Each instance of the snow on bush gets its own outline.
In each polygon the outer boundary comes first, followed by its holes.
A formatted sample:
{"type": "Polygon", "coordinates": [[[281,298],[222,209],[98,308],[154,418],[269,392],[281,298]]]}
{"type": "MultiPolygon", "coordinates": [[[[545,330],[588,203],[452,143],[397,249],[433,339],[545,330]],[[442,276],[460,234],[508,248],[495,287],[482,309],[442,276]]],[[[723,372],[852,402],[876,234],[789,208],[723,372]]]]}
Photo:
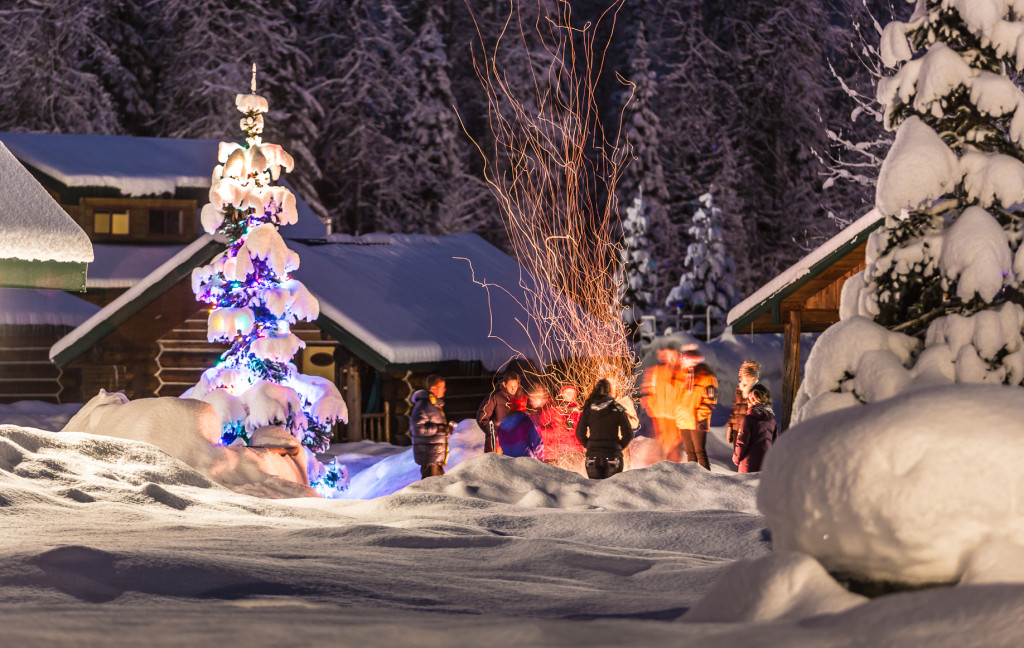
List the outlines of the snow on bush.
{"type": "Polygon", "coordinates": [[[88,402],[70,420],[60,432],[79,432],[148,443],[189,466],[213,481],[239,492],[265,497],[292,497],[317,495],[309,486],[306,469],[308,458],[304,449],[294,456],[287,456],[263,449],[242,446],[226,447],[220,444],[222,429],[221,419],[212,405],[198,400],[172,397],[129,400],[121,393],[101,392],[88,402]]]}
{"type": "Polygon", "coordinates": [[[819,338],[812,349],[805,366],[805,377],[798,392],[794,407],[794,424],[837,407],[845,407],[861,402],[870,402],[890,397],[899,392],[909,381],[910,376],[904,367],[920,344],[915,338],[890,331],[865,317],[853,316],[829,327],[819,338]],[[829,394],[837,393],[850,395],[841,399],[829,394]]]}
{"type": "Polygon", "coordinates": [[[772,533],[774,551],[799,551],[817,558],[830,572],[858,579],[915,585],[958,582],[978,548],[995,543],[1024,547],[1024,475],[1013,458],[1024,455],[1024,437],[1019,433],[1024,412],[1024,390],[1012,386],[956,385],[905,393],[901,397],[862,406],[855,416],[838,411],[811,419],[787,431],[767,455],[757,502],[772,533]]]}

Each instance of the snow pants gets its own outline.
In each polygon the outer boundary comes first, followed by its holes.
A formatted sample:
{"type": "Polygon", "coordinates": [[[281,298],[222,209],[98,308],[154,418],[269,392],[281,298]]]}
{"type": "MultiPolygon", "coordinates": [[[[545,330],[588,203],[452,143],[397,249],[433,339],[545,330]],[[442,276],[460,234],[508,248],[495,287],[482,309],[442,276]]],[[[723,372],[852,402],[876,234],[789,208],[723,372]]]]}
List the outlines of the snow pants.
{"type": "Polygon", "coordinates": [[[616,474],[622,472],[624,463],[623,456],[621,452],[613,456],[609,456],[600,454],[592,454],[588,452],[586,458],[585,463],[587,474],[589,479],[604,479],[616,474]]]}
{"type": "MultiPolygon", "coordinates": [[[[685,450],[687,462],[696,462],[706,469],[710,470],[706,447],[707,428],[699,425],[698,429],[690,430],[680,430],[682,441],[682,445],[685,450]]],[[[670,454],[669,459],[673,461],[680,461],[681,457],[681,453],[677,448],[675,452],[675,459],[670,454]]]]}

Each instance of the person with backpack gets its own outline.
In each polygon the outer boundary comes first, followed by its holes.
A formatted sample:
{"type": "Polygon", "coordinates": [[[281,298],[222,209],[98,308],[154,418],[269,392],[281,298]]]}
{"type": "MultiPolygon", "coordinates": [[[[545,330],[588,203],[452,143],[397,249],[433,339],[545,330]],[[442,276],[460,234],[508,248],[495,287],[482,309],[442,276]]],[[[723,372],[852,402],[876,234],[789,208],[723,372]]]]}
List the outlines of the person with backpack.
{"type": "Polygon", "coordinates": [[[579,422],[576,429],[576,437],[586,449],[585,465],[588,477],[592,479],[604,479],[622,471],[624,467],[623,451],[633,438],[633,431],[626,411],[611,394],[611,385],[607,379],[600,379],[583,405],[579,422]]]}

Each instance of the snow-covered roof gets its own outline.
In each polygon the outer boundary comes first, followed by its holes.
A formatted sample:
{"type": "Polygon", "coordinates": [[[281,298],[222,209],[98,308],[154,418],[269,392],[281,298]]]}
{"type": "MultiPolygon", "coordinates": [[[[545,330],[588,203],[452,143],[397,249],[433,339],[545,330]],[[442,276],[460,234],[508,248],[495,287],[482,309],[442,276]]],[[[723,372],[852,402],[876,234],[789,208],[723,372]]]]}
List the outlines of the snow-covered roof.
{"type": "Polygon", "coordinates": [[[113,331],[137,310],[132,309],[133,305],[140,308],[153,299],[143,302],[141,298],[148,295],[154,298],[160,295],[183,277],[189,274],[191,268],[207,262],[223,248],[223,244],[207,233],[166,261],[116,299],[90,317],[51,347],[50,358],[62,366],[89,347],[91,340],[100,338],[113,331]]]}
{"type": "MultiPolygon", "coordinates": [[[[0,132],[0,141],[7,146],[17,159],[68,187],[101,187],[113,189],[128,197],[153,196],[173,194],[179,189],[206,189],[210,187],[213,169],[217,165],[219,140],[206,139],[157,138],[110,135],[0,132]]],[[[299,195],[297,197],[298,224],[282,228],[284,238],[316,238],[326,236],[326,227],[299,195]]]]}
{"type": "Polygon", "coordinates": [[[734,324],[741,319],[748,320],[755,316],[754,311],[758,311],[789,288],[821,271],[825,262],[837,253],[855,247],[871,231],[882,222],[883,216],[877,209],[873,209],[841,231],[825,243],[795,263],[730,310],[727,317],[727,323],[735,328],[734,324]]]}
{"type": "Polygon", "coordinates": [[[94,244],[96,258],[90,266],[87,281],[87,288],[129,288],[145,278],[157,268],[180,252],[186,245],[141,245],[119,244],[94,244]]]}
{"type": "Polygon", "coordinates": [[[87,263],[93,261],[93,249],[88,236],[82,229],[23,166],[12,152],[0,140],[0,204],[4,205],[0,212],[0,258],[17,259],[28,261],[53,261],[65,263],[87,263]]]}
{"type": "Polygon", "coordinates": [[[493,282],[523,300],[521,265],[474,233],[441,236],[378,234],[360,236],[332,235],[326,245],[292,245],[302,261],[296,275],[320,301],[321,319],[327,319],[368,347],[388,364],[401,365],[459,361],[479,361],[490,370],[500,367],[514,355],[509,346],[525,351],[531,346],[516,320],[526,321],[526,314],[513,298],[500,289],[487,290],[472,280],[493,282]]]}
{"type": "Polygon", "coordinates": [[[127,196],[141,196],[173,193],[179,188],[202,188],[210,186],[212,170],[216,163],[217,141],[87,134],[52,134],[0,132],[0,138],[17,158],[69,187],[115,187],[127,196]]]}
{"type": "MultiPolygon", "coordinates": [[[[517,262],[475,234],[464,233],[444,236],[377,234],[360,236],[334,235],[317,243],[292,241],[288,245],[300,256],[300,267],[294,274],[320,302],[318,325],[372,365],[382,368],[456,361],[479,361],[488,369],[497,369],[516,354],[509,347],[525,352],[532,348],[519,322],[528,321],[522,307],[524,274],[517,262]],[[500,286],[486,289],[473,280],[500,286]]],[[[190,273],[192,268],[207,263],[224,248],[207,235],[183,250],[53,346],[49,357],[64,365],[190,273]]]]}
{"type": "Polygon", "coordinates": [[[39,290],[0,288],[0,325],[39,325],[78,326],[100,310],[98,306],[60,290],[39,290]]]}

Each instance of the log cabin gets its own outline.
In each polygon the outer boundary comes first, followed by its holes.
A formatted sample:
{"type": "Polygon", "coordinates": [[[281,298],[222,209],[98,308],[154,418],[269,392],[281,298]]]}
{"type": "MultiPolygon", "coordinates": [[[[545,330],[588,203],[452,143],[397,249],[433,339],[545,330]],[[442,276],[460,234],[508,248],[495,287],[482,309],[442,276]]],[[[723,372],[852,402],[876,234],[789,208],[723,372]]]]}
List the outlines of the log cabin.
{"type": "Polygon", "coordinates": [[[800,381],[800,334],[821,332],[840,319],[840,299],[843,286],[847,279],[865,269],[865,256],[868,236],[882,224],[884,219],[877,210],[872,210],[841,231],[828,241],[785,270],[728,312],[727,323],[735,334],[783,333],[782,429],[788,429],[800,381]]]}

